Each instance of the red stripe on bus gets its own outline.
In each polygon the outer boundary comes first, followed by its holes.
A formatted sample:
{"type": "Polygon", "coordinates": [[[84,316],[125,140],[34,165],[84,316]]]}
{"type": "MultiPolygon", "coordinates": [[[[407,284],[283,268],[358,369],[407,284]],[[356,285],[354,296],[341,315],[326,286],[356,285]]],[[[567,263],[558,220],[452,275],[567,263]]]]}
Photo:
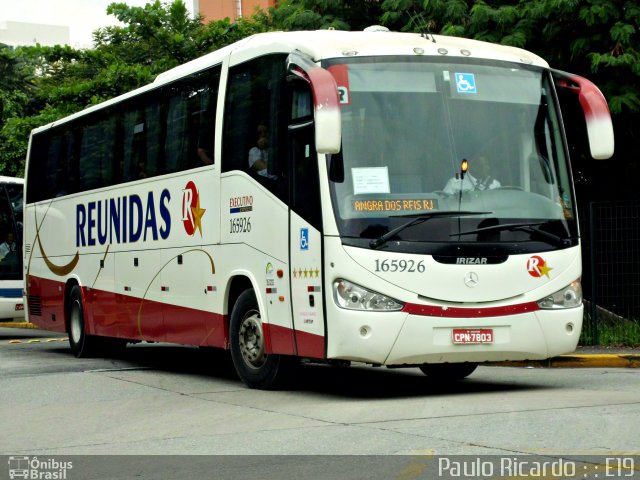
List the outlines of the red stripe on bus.
{"type": "Polygon", "coordinates": [[[302,357],[319,358],[325,358],[325,337],[320,335],[313,334],[297,330],[294,331],[289,328],[277,325],[267,324],[263,324],[263,331],[267,348],[267,353],[274,353],[286,355],[297,355],[302,357]],[[296,342],[297,348],[297,352],[293,342],[296,342]],[[293,336],[295,332],[295,340],[293,336]]]}
{"type": "Polygon", "coordinates": [[[520,304],[496,307],[473,308],[451,307],[432,306],[407,303],[401,311],[415,315],[438,317],[459,318],[477,318],[506,316],[527,313],[539,310],[540,308],[536,302],[529,302],[520,304]]]}
{"type": "Polygon", "coordinates": [[[276,353],[286,355],[296,355],[294,341],[291,328],[270,324],[263,324],[263,333],[265,336],[265,349],[267,354],[276,353]]]}
{"type": "Polygon", "coordinates": [[[295,333],[298,351],[298,355],[303,357],[318,358],[325,358],[325,337],[307,332],[296,330],[295,333]]]}
{"type": "MultiPolygon", "coordinates": [[[[84,287],[82,291],[88,333],[98,335],[131,339],[170,342],[179,344],[228,348],[229,342],[229,321],[226,315],[158,302],[127,295],[84,287]]],[[[41,316],[30,316],[31,322],[41,328],[54,331],[65,332],[64,309],[64,283],[37,277],[29,276],[29,295],[41,297],[42,304],[41,316]]],[[[269,324],[263,324],[267,354],[296,355],[294,331],[287,327],[269,324]]],[[[316,358],[324,358],[324,336],[296,331],[295,336],[298,344],[297,355],[316,358]]]]}

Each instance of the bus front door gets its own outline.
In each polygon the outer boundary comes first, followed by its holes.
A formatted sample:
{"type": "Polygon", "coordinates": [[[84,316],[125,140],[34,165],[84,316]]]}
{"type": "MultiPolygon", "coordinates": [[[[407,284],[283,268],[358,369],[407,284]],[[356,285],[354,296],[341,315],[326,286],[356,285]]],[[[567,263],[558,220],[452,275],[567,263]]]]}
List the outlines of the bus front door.
{"type": "Polygon", "coordinates": [[[298,355],[306,357],[325,358],[325,330],[323,296],[322,289],[323,282],[322,259],[322,228],[318,166],[318,157],[315,151],[313,123],[308,122],[297,125],[289,126],[290,156],[290,268],[293,322],[298,355]]]}

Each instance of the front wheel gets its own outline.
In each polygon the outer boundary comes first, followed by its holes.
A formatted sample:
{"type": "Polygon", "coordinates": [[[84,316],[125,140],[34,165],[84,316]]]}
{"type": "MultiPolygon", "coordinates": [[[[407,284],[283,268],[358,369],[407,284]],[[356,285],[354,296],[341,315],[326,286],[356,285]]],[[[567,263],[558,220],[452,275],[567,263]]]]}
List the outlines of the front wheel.
{"type": "Polygon", "coordinates": [[[424,364],[419,367],[422,372],[430,378],[439,381],[455,381],[465,378],[475,371],[478,365],[477,363],[444,363],[442,364],[424,364]]]}
{"type": "Polygon", "coordinates": [[[230,323],[230,349],[234,366],[240,378],[249,388],[268,389],[280,384],[286,376],[292,359],[278,355],[265,353],[265,340],[261,316],[253,290],[245,290],[238,298],[233,308],[230,323]]]}
{"type": "Polygon", "coordinates": [[[78,358],[84,358],[94,356],[98,351],[98,338],[87,334],[85,330],[85,326],[84,311],[80,287],[76,285],[71,290],[69,298],[68,314],[69,328],[69,341],[72,352],[78,358]]]}

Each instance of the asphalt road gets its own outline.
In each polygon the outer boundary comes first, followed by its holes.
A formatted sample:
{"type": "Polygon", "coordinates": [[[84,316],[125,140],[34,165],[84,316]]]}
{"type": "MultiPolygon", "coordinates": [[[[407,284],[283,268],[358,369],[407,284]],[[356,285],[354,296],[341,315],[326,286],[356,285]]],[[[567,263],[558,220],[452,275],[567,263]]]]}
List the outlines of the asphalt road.
{"type": "MultiPolygon", "coordinates": [[[[295,380],[283,391],[248,390],[218,356],[200,349],[159,344],[140,344],[128,347],[119,358],[75,359],[62,335],[34,330],[0,329],[0,401],[4,408],[0,455],[51,457],[90,455],[94,477],[98,478],[142,478],[176,478],[162,461],[150,461],[137,455],[169,455],[180,477],[202,478],[197,472],[210,471],[214,454],[222,478],[415,478],[399,475],[407,468],[422,472],[419,459],[429,455],[496,455],[503,456],[540,455],[553,458],[562,456],[639,454],[640,448],[640,369],[602,368],[525,368],[482,366],[467,379],[454,385],[435,385],[417,369],[396,370],[358,366],[339,368],[317,365],[302,365],[295,380]],[[346,474],[325,476],[333,467],[346,474]],[[173,457],[200,454],[208,457],[173,457]],[[150,467],[156,475],[144,476],[150,467]]],[[[88,457],[72,457],[80,464],[88,457]]],[[[81,477],[66,478],[95,478],[86,473],[81,477]]]]}

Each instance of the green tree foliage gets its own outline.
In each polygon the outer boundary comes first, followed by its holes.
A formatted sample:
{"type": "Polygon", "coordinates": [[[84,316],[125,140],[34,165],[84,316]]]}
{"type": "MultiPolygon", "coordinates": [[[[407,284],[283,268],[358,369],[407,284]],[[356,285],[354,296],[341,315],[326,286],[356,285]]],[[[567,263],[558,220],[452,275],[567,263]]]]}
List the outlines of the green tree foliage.
{"type": "Polygon", "coordinates": [[[334,28],[340,30],[361,30],[368,26],[379,23],[382,12],[380,2],[376,0],[297,0],[299,1],[279,2],[277,7],[270,10],[273,24],[276,28],[287,31],[298,30],[310,30],[334,28]]]}
{"type": "Polygon", "coordinates": [[[453,0],[383,0],[381,7],[384,12],[381,18],[384,24],[395,29],[407,31],[420,31],[427,29],[435,33],[466,37],[528,49],[548,60],[552,67],[571,71],[594,79],[602,88],[610,102],[610,108],[614,114],[630,111],[640,111],[640,98],[638,89],[629,87],[637,84],[640,73],[640,59],[638,49],[638,29],[640,25],[640,7],[635,1],[603,0],[497,0],[490,1],[453,0]]]}
{"type": "Polygon", "coordinates": [[[0,131],[7,119],[22,114],[26,98],[33,86],[32,77],[22,58],[11,49],[5,45],[0,44],[0,131]]]}
{"type": "Polygon", "coordinates": [[[178,0],[166,5],[157,0],[142,7],[132,7],[122,3],[112,3],[106,10],[124,25],[101,28],[93,33],[94,49],[79,50],[66,46],[45,47],[40,46],[15,49],[0,48],[0,173],[19,176],[23,174],[29,134],[32,129],[149,83],[161,72],[245,37],[272,28],[270,19],[264,11],[234,23],[227,19],[202,24],[201,18],[191,18],[183,0],[178,0]]]}
{"type": "Polygon", "coordinates": [[[29,111],[29,106],[32,96],[37,94],[38,90],[35,83],[34,76],[37,65],[35,59],[25,51],[21,49],[14,50],[4,45],[0,45],[0,173],[9,176],[21,176],[26,148],[26,144],[31,126],[22,119],[29,111]]]}

